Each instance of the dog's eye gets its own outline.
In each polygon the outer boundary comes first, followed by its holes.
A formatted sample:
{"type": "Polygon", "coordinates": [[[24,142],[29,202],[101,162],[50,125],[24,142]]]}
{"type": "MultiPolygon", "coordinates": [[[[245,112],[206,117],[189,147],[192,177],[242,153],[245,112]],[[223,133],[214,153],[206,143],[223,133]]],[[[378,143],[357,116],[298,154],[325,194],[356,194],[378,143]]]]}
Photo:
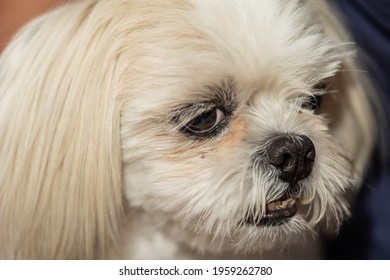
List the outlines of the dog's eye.
{"type": "Polygon", "coordinates": [[[308,110],[314,111],[318,109],[321,105],[322,100],[322,96],[316,96],[312,95],[314,96],[310,96],[308,100],[304,103],[302,104],[302,108],[308,110]]]}
{"type": "Polygon", "coordinates": [[[185,130],[194,134],[205,134],[210,132],[217,128],[220,123],[224,120],[226,116],[222,110],[218,108],[213,109],[205,112],[201,114],[192,120],[185,126],[185,130]]]}
{"type": "Polygon", "coordinates": [[[319,109],[321,105],[322,99],[322,95],[326,93],[328,91],[329,87],[329,80],[323,80],[316,84],[312,87],[313,95],[308,98],[307,101],[302,104],[302,108],[308,110],[315,111],[319,109]]]}

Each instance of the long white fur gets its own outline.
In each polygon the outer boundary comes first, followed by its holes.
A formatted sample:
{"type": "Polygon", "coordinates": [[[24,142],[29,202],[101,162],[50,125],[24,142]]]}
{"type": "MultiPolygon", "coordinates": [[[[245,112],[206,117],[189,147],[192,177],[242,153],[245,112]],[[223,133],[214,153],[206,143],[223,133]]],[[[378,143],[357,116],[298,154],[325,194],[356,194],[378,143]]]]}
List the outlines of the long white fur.
{"type": "Polygon", "coordinates": [[[322,1],[253,0],[241,1],[225,0],[151,1],[131,0],[82,0],[55,10],[31,22],[15,38],[0,58],[0,258],[16,259],[165,258],[270,258],[319,257],[307,248],[316,239],[322,225],[337,228],[349,212],[345,193],[359,187],[374,142],[375,129],[370,103],[375,93],[367,91],[361,74],[352,57],[343,28],[322,1]],[[265,168],[261,157],[252,165],[253,154],[264,152],[271,138],[283,133],[306,135],[313,140],[317,155],[312,174],[302,182],[304,187],[299,213],[287,224],[277,227],[254,227],[241,223],[248,211],[265,212],[265,203],[279,197],[288,187],[277,179],[277,174],[265,168]],[[172,111],[181,105],[208,100],[212,94],[206,88],[233,82],[238,106],[227,129],[213,141],[197,141],[184,136],[171,122],[172,111]],[[311,86],[329,77],[335,80],[336,92],[327,96],[320,115],[307,111],[299,112],[299,105],[312,93],[311,86]]]}

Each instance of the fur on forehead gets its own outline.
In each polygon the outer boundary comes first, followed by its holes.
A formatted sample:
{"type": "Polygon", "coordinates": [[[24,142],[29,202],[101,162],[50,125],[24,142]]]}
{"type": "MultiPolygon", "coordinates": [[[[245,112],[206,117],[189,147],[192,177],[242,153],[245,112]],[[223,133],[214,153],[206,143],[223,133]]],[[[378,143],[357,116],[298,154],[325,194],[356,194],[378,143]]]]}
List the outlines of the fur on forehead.
{"type": "Polygon", "coordinates": [[[268,79],[274,75],[285,74],[292,78],[296,75],[308,75],[306,70],[304,74],[301,70],[311,68],[310,76],[302,76],[305,80],[317,79],[334,72],[338,65],[340,57],[340,46],[324,35],[321,24],[315,16],[314,10],[304,1],[285,1],[281,0],[271,1],[264,0],[236,1],[215,1],[193,0],[195,8],[191,14],[192,22],[204,32],[225,59],[233,63],[236,69],[247,77],[258,80],[261,75],[268,79]]]}
{"type": "MultiPolygon", "coordinates": [[[[174,8],[167,10],[159,6],[149,17],[156,17],[156,25],[148,25],[142,28],[143,33],[137,33],[133,39],[144,43],[146,48],[151,50],[146,57],[132,58],[132,65],[144,70],[150,82],[144,90],[144,84],[135,90],[136,80],[132,79],[130,92],[140,91],[154,100],[156,105],[165,104],[168,108],[186,100],[193,94],[193,99],[206,92],[202,87],[214,86],[216,82],[231,79],[257,91],[259,87],[278,86],[286,90],[290,87],[299,90],[301,94],[307,93],[309,88],[323,79],[333,76],[340,67],[341,60],[347,55],[346,48],[324,33],[318,20],[307,5],[302,5],[302,1],[231,1],[214,1],[194,0],[185,5],[181,2],[174,8]],[[164,17],[159,21],[158,15],[166,14],[181,21],[180,25],[173,24],[164,17]],[[159,51],[152,50],[154,45],[159,45],[159,51]],[[166,40],[167,36],[173,40],[166,40]]],[[[239,94],[246,94],[244,90],[239,94]]],[[[290,89],[290,94],[295,92],[290,89]]]]}

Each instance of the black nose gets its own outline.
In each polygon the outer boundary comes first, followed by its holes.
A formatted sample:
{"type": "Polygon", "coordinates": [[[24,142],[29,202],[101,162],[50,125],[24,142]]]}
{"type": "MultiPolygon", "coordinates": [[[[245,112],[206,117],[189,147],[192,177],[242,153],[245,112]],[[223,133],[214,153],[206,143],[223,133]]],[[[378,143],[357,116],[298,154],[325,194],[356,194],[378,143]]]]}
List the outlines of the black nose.
{"type": "Polygon", "coordinates": [[[307,136],[301,135],[284,135],[273,139],[266,152],[266,156],[269,163],[277,168],[280,172],[279,176],[282,181],[289,182],[290,188],[294,188],[297,182],[309,176],[312,170],[315,158],[315,148],[311,140],[307,136]]]}

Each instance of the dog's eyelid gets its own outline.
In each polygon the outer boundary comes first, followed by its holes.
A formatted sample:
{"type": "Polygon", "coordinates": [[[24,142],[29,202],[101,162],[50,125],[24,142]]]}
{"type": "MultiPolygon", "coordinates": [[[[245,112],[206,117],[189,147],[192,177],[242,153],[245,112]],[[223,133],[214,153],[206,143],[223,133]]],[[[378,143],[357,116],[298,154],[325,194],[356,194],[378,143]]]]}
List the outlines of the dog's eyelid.
{"type": "Polygon", "coordinates": [[[170,119],[177,125],[179,126],[183,126],[184,125],[196,117],[202,114],[215,108],[219,108],[223,111],[225,112],[224,109],[216,105],[211,102],[199,102],[201,103],[194,104],[192,103],[173,110],[170,115],[171,115],[170,119]]]}
{"type": "Polygon", "coordinates": [[[317,96],[322,95],[328,92],[332,87],[332,85],[334,81],[334,76],[332,76],[323,79],[319,81],[311,87],[313,93],[317,96]]]}
{"type": "Polygon", "coordinates": [[[322,81],[316,84],[312,87],[312,89],[318,96],[318,93],[322,93],[326,92],[327,88],[328,90],[329,84],[324,81],[322,81]]]}
{"type": "Polygon", "coordinates": [[[322,101],[322,99],[323,95],[319,94],[317,95],[310,95],[310,96],[306,98],[306,101],[302,103],[301,108],[306,110],[313,111],[315,111],[314,112],[320,108],[322,101]]]}

